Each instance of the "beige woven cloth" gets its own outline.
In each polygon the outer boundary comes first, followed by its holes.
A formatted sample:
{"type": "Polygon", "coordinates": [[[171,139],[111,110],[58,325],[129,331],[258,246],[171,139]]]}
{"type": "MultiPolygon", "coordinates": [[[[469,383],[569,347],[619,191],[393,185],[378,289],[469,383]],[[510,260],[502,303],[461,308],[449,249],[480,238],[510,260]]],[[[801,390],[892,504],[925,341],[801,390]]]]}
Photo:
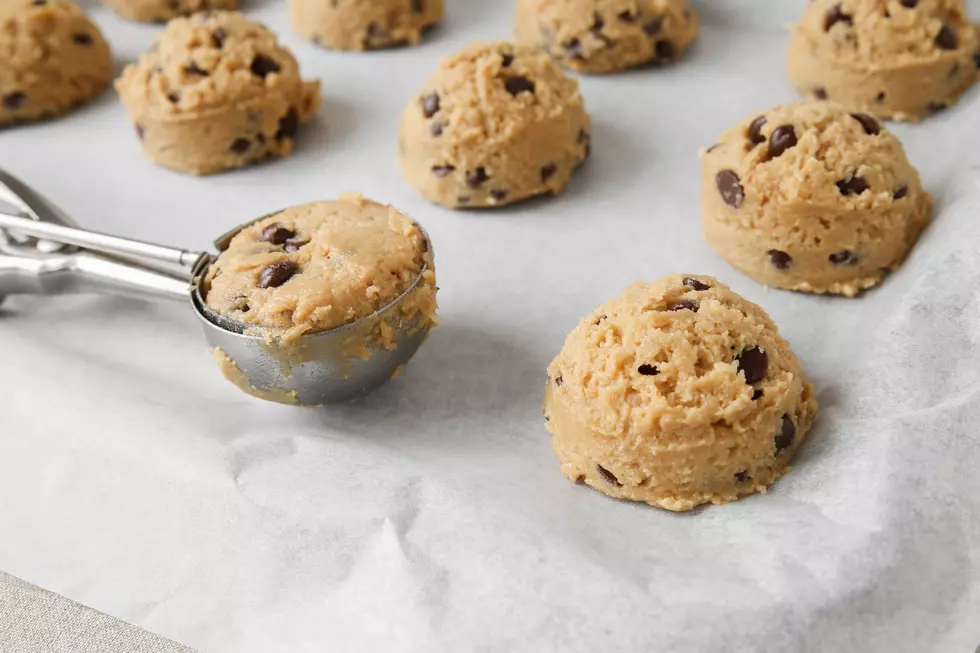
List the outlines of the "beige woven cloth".
{"type": "Polygon", "coordinates": [[[0,653],[193,653],[194,650],[158,636],[135,626],[76,603],[64,597],[42,589],[0,571],[0,653]]]}

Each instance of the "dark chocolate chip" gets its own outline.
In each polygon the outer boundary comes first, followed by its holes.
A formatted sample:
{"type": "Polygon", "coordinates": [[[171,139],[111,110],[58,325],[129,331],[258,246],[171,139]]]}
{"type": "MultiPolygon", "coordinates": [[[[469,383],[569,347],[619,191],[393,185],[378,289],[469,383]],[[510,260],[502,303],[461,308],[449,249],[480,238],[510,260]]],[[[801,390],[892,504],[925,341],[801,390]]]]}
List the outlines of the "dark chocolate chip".
{"type": "Polygon", "coordinates": [[[244,138],[236,138],[232,143],[230,147],[231,151],[237,154],[243,154],[249,149],[251,144],[250,141],[244,138]]]}
{"type": "Polygon", "coordinates": [[[944,50],[955,50],[958,46],[958,41],[956,33],[948,25],[943,25],[935,39],[936,46],[944,50]]]}
{"type": "Polygon", "coordinates": [[[868,135],[878,135],[880,132],[880,125],[878,121],[869,115],[862,113],[855,113],[850,115],[860,123],[868,135]]]}
{"type": "Polygon", "coordinates": [[[721,147],[723,145],[720,143],[715,143],[706,149],[705,152],[706,154],[714,151],[721,147]]]}
{"type": "Polygon", "coordinates": [[[859,195],[869,189],[869,186],[866,181],[862,178],[851,173],[846,179],[838,181],[836,185],[842,195],[859,195]]]}
{"type": "Polygon", "coordinates": [[[841,4],[836,4],[825,14],[824,27],[825,31],[829,31],[836,23],[843,23],[849,25],[853,25],[853,21],[852,16],[843,12],[841,4]]]}
{"type": "Polygon", "coordinates": [[[296,232],[277,223],[273,223],[265,228],[262,232],[261,237],[265,241],[275,245],[281,245],[294,236],[296,232]]]}
{"type": "Polygon", "coordinates": [[[222,48],[225,41],[227,37],[227,32],[222,28],[216,28],[212,34],[212,43],[214,47],[219,49],[222,48]]]}
{"type": "Polygon", "coordinates": [[[506,78],[504,84],[506,89],[512,96],[516,96],[521,93],[525,92],[534,93],[535,87],[534,82],[523,76],[514,76],[506,78]]]}
{"type": "Polygon", "coordinates": [[[816,87],[813,92],[815,98],[819,100],[827,100],[829,96],[825,88],[821,87],[816,87]]]}
{"type": "Polygon", "coordinates": [[[207,76],[210,74],[208,72],[200,68],[196,63],[192,62],[192,63],[184,67],[184,73],[191,74],[201,76],[207,76]]]}
{"type": "Polygon", "coordinates": [[[746,383],[753,384],[761,381],[766,378],[768,370],[768,354],[759,347],[754,347],[744,350],[734,358],[739,371],[744,374],[746,383]]]}
{"type": "Polygon", "coordinates": [[[858,263],[859,257],[853,252],[849,250],[842,250],[837,252],[836,252],[829,255],[828,260],[832,263],[838,265],[854,265],[858,263]]]}
{"type": "Polygon", "coordinates": [[[764,395],[764,390],[761,388],[756,388],[753,392],[751,399],[755,401],[763,397],[764,395]]]}
{"type": "Polygon", "coordinates": [[[908,192],[908,185],[902,185],[894,190],[893,195],[893,200],[898,200],[906,197],[908,192]]]}
{"type": "Polygon", "coordinates": [[[438,165],[432,166],[431,170],[433,174],[437,177],[442,178],[447,176],[452,173],[456,168],[452,165],[446,164],[444,165],[438,165]]]}
{"type": "Polygon", "coordinates": [[[278,141],[288,138],[293,138],[297,133],[299,125],[299,117],[296,109],[290,108],[283,116],[279,122],[277,131],[274,138],[278,141]]]}
{"type": "Polygon", "coordinates": [[[736,173],[730,170],[723,170],[716,174],[716,186],[724,202],[728,205],[736,209],[740,207],[744,200],[744,190],[736,173]]]}
{"type": "Polygon", "coordinates": [[[465,179],[467,185],[471,188],[478,188],[489,179],[484,167],[478,167],[477,169],[466,172],[465,179]]]}
{"type": "Polygon", "coordinates": [[[458,204],[462,205],[466,205],[470,203],[471,199],[469,196],[458,196],[457,201],[458,204]]]}
{"type": "Polygon", "coordinates": [[[268,265],[260,272],[258,283],[258,287],[263,289],[279,287],[285,283],[296,273],[298,268],[296,264],[292,261],[284,259],[268,265]]]}
{"type": "Polygon", "coordinates": [[[441,136],[446,126],[446,123],[441,121],[436,121],[431,124],[429,129],[430,133],[433,137],[441,136]]]}
{"type": "Polygon", "coordinates": [[[934,114],[945,110],[948,108],[946,104],[939,102],[929,102],[926,107],[927,113],[934,114]]]}
{"type": "Polygon", "coordinates": [[[660,373],[656,366],[649,364],[642,364],[637,368],[637,372],[641,375],[648,376],[654,376],[660,373]]]}
{"type": "Polygon", "coordinates": [[[549,163],[541,168],[540,173],[542,183],[545,182],[557,172],[557,165],[554,163],[549,163]]]}
{"type": "Polygon", "coordinates": [[[287,240],[284,244],[284,251],[291,253],[298,251],[300,248],[309,243],[309,241],[287,240]]]}
{"type": "Polygon", "coordinates": [[[251,72],[255,75],[263,78],[272,73],[276,73],[280,71],[280,66],[272,59],[263,55],[257,55],[252,61],[250,67],[251,72]]]}
{"type": "Polygon", "coordinates": [[[508,195],[508,191],[503,189],[494,189],[490,190],[489,194],[494,201],[500,202],[505,201],[508,195]]]}
{"type": "Polygon", "coordinates": [[[691,288],[696,291],[704,291],[709,290],[711,286],[695,278],[691,277],[685,277],[683,280],[683,284],[691,288]]]}
{"type": "Polygon", "coordinates": [[[617,14],[618,19],[623,22],[631,23],[635,21],[637,17],[637,14],[635,14],[630,10],[624,10],[617,14]]]}
{"type": "Polygon", "coordinates": [[[916,7],[918,3],[918,0],[900,0],[900,4],[904,7],[911,9],[916,7]]]}
{"type": "Polygon", "coordinates": [[[697,312],[699,308],[699,303],[694,300],[682,299],[671,306],[666,310],[674,312],[684,310],[690,310],[693,312],[697,312]]]}
{"type": "Polygon", "coordinates": [[[661,32],[664,20],[663,16],[658,16],[646,22],[643,26],[644,32],[649,36],[656,36],[661,32]]]}
{"type": "Polygon", "coordinates": [[[618,487],[622,487],[622,483],[619,482],[616,476],[602,466],[597,463],[596,468],[598,473],[605,481],[618,487]]]}
{"type": "Polygon", "coordinates": [[[22,92],[17,91],[4,95],[2,100],[2,104],[5,109],[13,111],[19,109],[27,98],[26,94],[22,92]]]}
{"type": "Polygon", "coordinates": [[[584,59],[584,49],[581,42],[578,38],[574,38],[563,44],[563,48],[567,57],[574,59],[584,59]]]}
{"type": "Polygon", "coordinates": [[[736,482],[741,483],[748,481],[751,477],[749,475],[747,470],[745,471],[740,471],[735,474],[735,478],[736,482]]]}
{"type": "Polygon", "coordinates": [[[91,45],[94,41],[92,36],[86,33],[75,33],[72,38],[74,43],[83,46],[87,46],[91,45]]]}
{"type": "Polygon", "coordinates": [[[181,97],[180,93],[177,91],[172,91],[167,93],[166,97],[170,102],[175,104],[179,102],[181,97]]]}
{"type": "Polygon", "coordinates": [[[670,60],[674,58],[676,53],[676,49],[674,43],[668,40],[658,40],[655,44],[655,53],[657,58],[663,60],[670,60]]]}
{"type": "Polygon", "coordinates": [[[777,455],[792,445],[796,432],[796,428],[788,415],[783,417],[780,433],[775,436],[774,441],[775,450],[777,455]]]}
{"type": "Polygon", "coordinates": [[[563,377],[562,375],[558,375],[555,379],[555,381],[556,385],[560,387],[561,386],[563,385],[563,377]]]}
{"type": "Polygon", "coordinates": [[[419,101],[425,118],[431,118],[440,110],[440,96],[436,93],[431,93],[421,97],[419,101]]]}
{"type": "Polygon", "coordinates": [[[501,59],[501,67],[505,68],[510,67],[514,59],[514,55],[510,53],[500,53],[501,59]]]}
{"type": "Polygon", "coordinates": [[[760,133],[767,120],[764,115],[753,120],[748,129],[748,140],[755,145],[765,142],[766,138],[760,133]]]}
{"type": "Polygon", "coordinates": [[[604,38],[601,33],[602,30],[605,25],[604,19],[602,17],[598,12],[594,12],[592,25],[590,27],[590,31],[598,38],[604,38]]]}
{"type": "Polygon", "coordinates": [[[374,22],[368,24],[366,30],[366,34],[369,39],[376,39],[383,38],[388,36],[388,30],[374,22]]]}
{"type": "Polygon", "coordinates": [[[886,97],[886,93],[882,91],[877,94],[875,99],[877,103],[882,103],[885,101],[886,97]]]}
{"type": "Polygon", "coordinates": [[[423,0],[412,0],[411,5],[413,12],[418,13],[422,13],[424,10],[424,5],[423,0]]]}
{"type": "Polygon", "coordinates": [[[973,56],[973,60],[976,67],[976,68],[980,69],[980,52],[976,52],[973,56]]]}
{"type": "Polygon", "coordinates": [[[142,125],[138,124],[134,124],[134,129],[137,136],[139,140],[143,140],[145,133],[145,129],[142,125]]]}
{"type": "Polygon", "coordinates": [[[780,270],[787,270],[792,264],[793,258],[786,252],[774,249],[767,252],[771,263],[774,267],[780,270]]]}
{"type": "Polygon", "coordinates": [[[770,158],[776,158],[780,156],[787,150],[797,145],[798,141],[793,125],[781,125],[774,130],[770,137],[769,154],[770,158]]]}
{"type": "Polygon", "coordinates": [[[32,0],[34,1],[30,4],[33,6],[44,6],[47,4],[47,0],[32,0]]]}

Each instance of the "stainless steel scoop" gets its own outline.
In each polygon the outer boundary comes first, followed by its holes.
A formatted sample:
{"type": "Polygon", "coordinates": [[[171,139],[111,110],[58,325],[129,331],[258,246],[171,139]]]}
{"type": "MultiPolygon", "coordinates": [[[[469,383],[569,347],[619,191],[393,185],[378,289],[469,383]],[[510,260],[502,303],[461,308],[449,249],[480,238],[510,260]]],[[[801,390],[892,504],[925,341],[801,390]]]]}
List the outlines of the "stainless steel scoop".
{"type": "MultiPolygon", "coordinates": [[[[207,252],[195,252],[78,229],[67,215],[33,189],[0,168],[0,304],[6,295],[111,292],[129,295],[164,297],[189,302],[200,320],[208,342],[226,377],[245,391],[263,399],[302,405],[319,405],[353,398],[367,393],[387,381],[411,359],[427,335],[429,324],[424,315],[405,320],[397,310],[400,303],[417,288],[427,267],[401,295],[371,315],[333,330],[304,335],[285,351],[276,341],[245,327],[208,309],[201,292],[201,282],[215,257],[207,252]],[[349,341],[382,319],[395,326],[394,350],[368,344],[369,357],[365,359],[350,357],[349,341]]],[[[262,216],[219,237],[214,244],[222,252],[240,230],[267,216],[262,216]]],[[[428,234],[421,231],[431,252],[428,234]]]]}

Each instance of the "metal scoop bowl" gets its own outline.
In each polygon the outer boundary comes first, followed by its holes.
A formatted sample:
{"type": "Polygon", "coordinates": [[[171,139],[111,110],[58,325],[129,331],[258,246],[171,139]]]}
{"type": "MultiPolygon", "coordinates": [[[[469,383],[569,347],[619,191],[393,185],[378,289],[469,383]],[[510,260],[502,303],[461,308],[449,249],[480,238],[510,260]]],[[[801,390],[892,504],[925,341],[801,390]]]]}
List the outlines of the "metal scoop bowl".
{"type": "MultiPolygon", "coordinates": [[[[216,313],[206,306],[201,283],[216,256],[78,229],[67,215],[33,189],[0,168],[0,304],[6,295],[108,292],[140,297],[155,296],[190,302],[203,327],[205,337],[224,375],[242,390],[262,399],[297,405],[315,406],[352,399],[368,393],[391,378],[411,359],[427,335],[430,324],[426,316],[418,314],[405,318],[400,311],[402,303],[416,290],[429,266],[425,265],[411,285],[397,298],[368,316],[331,330],[306,334],[284,348],[275,338],[216,313]],[[388,348],[363,337],[383,320],[395,329],[388,348]],[[351,342],[363,342],[368,355],[351,355],[351,342]]],[[[268,216],[262,216],[220,236],[214,244],[221,253],[240,230],[268,216]]],[[[430,252],[432,247],[428,234],[419,226],[430,252]]]]}

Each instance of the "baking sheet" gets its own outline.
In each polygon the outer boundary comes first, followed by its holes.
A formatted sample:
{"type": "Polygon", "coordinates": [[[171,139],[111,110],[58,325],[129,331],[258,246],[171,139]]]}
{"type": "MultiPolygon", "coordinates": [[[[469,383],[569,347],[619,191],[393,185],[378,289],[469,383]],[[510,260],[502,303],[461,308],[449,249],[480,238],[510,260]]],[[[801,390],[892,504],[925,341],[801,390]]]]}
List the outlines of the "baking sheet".
{"type": "MultiPolygon", "coordinates": [[[[219,376],[188,306],[107,297],[9,298],[0,313],[0,569],[185,644],[213,651],[859,651],[972,652],[980,643],[980,255],[980,90],[925,124],[893,126],[938,202],[936,218],[905,266],[881,288],[855,301],[764,290],[711,252],[699,232],[697,151],[742,117],[795,97],[782,72],[787,23],[801,12],[803,1],[715,0],[696,3],[704,23],[697,47],[676,67],[581,80],[594,123],[593,157],[562,197],[501,211],[456,213],[425,204],[400,178],[393,155],[398,115],[438,60],[471,40],[509,37],[510,2],[450,0],[449,18],[421,48],[368,54],[325,53],[291,34],[282,2],[249,2],[245,11],[277,28],[308,76],[323,79],[324,104],[292,159],[201,180],[158,169],[143,157],[112,92],[64,120],[0,131],[0,164],[40,189],[90,228],[200,249],[228,227],[284,206],[356,190],[399,207],[425,224],[435,242],[443,323],[400,378],[359,404],[312,411],[267,404],[243,395],[219,376]],[[715,275],[768,311],[794,346],[819,394],[820,417],[790,474],[765,495],[680,515],[611,500],[561,477],[540,416],[545,367],[579,317],[638,278],[650,280],[677,270],[715,275]]],[[[146,47],[158,27],[129,24],[91,3],[86,6],[108,35],[121,66],[146,47]]]]}

